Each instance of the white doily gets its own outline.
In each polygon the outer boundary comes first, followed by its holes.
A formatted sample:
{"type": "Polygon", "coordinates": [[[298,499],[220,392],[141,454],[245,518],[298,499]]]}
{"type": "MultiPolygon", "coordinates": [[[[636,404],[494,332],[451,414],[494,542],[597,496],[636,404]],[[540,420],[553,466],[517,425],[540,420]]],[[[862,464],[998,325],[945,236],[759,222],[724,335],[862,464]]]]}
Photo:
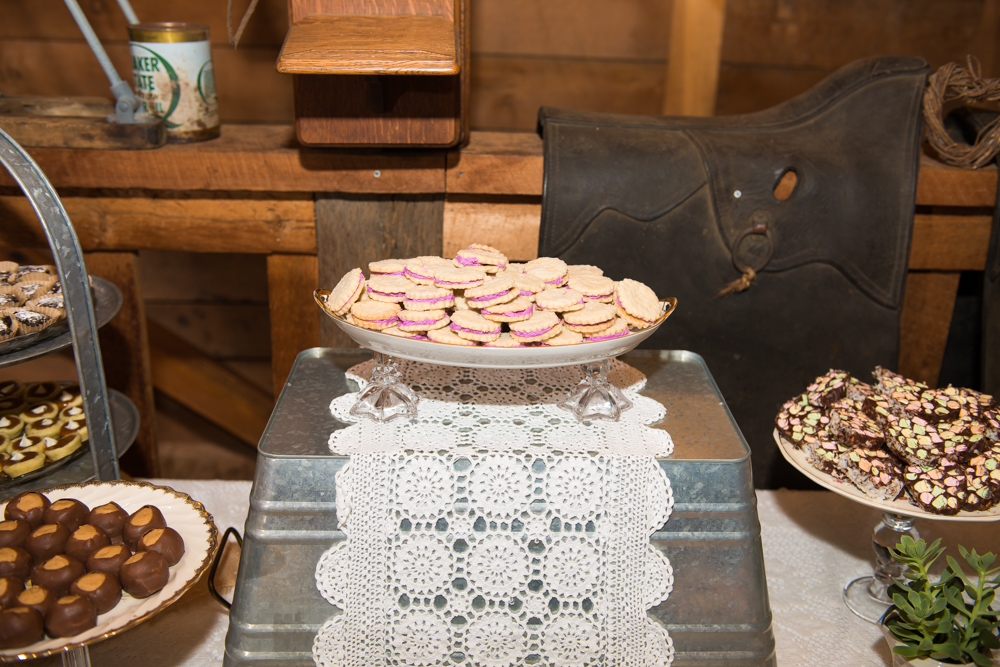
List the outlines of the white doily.
{"type": "MultiPolygon", "coordinates": [[[[624,412],[618,422],[581,423],[556,405],[584,378],[579,366],[532,369],[476,369],[453,367],[398,360],[402,380],[420,395],[418,420],[397,419],[385,425],[365,420],[332,433],[329,442],[331,452],[340,455],[404,450],[423,451],[473,447],[490,451],[517,451],[538,448],[568,452],[594,452],[667,458],[674,450],[669,432],[647,426],[662,420],[667,412],[661,403],[637,393],[646,385],[646,378],[639,370],[613,359],[607,380],[620,388],[634,407],[624,412]]],[[[356,394],[345,394],[333,400],[329,408],[333,416],[346,424],[354,421],[348,412],[356,401],[356,394]]],[[[350,368],[346,377],[357,382],[363,391],[375,362],[369,361],[350,368]]]]}
{"type": "MultiPolygon", "coordinates": [[[[343,611],[322,627],[314,642],[314,659],[320,667],[481,665],[495,667],[533,664],[594,666],[627,665],[669,666],[674,654],[669,634],[645,612],[667,598],[674,584],[670,561],[648,541],[668,518],[674,504],[669,481],[651,452],[672,451],[669,434],[645,426],[664,417],[664,407],[635,393],[646,383],[642,373],[618,363],[611,377],[636,405],[616,424],[580,425],[553,404],[581,378],[580,370],[564,368],[497,372],[401,363],[402,378],[421,394],[420,418],[398,426],[362,422],[336,432],[329,443],[337,454],[351,453],[351,461],[336,475],[338,520],[348,539],[332,546],[316,565],[317,586],[325,599],[343,611]],[[619,443],[620,433],[652,431],[636,443],[619,443]],[[521,403],[508,397],[515,383],[521,383],[521,403]],[[448,407],[469,412],[448,417],[444,410],[448,407]]],[[[356,394],[331,404],[332,413],[345,421],[356,394]]],[[[349,371],[363,384],[371,363],[349,371]]]]}

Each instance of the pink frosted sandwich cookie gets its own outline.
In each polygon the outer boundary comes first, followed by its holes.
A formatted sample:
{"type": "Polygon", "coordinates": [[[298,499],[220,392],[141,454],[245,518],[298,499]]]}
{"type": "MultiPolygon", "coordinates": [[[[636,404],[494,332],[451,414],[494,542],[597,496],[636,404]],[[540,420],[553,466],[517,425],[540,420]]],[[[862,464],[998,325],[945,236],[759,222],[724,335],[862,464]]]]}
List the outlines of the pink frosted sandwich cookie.
{"type": "Polygon", "coordinates": [[[342,277],[332,291],[325,295],[320,296],[325,308],[330,312],[336,315],[345,315],[359,298],[364,290],[366,282],[360,268],[355,268],[342,277]]]}
{"type": "Polygon", "coordinates": [[[513,322],[526,320],[531,317],[534,311],[532,303],[525,297],[518,297],[511,301],[482,308],[479,313],[486,319],[495,322],[513,322]]]}
{"type": "Polygon", "coordinates": [[[501,348],[517,348],[524,347],[524,345],[517,341],[508,333],[502,333],[495,341],[484,343],[482,347],[501,348]]]}
{"type": "Polygon", "coordinates": [[[542,279],[532,274],[524,273],[512,273],[508,270],[504,275],[510,275],[519,291],[519,295],[533,301],[536,295],[546,289],[546,285],[542,279]]]}
{"type": "Polygon", "coordinates": [[[536,311],[528,320],[509,323],[511,337],[522,343],[534,343],[543,341],[558,335],[562,329],[561,321],[556,314],[548,311],[536,311]]]}
{"type": "Polygon", "coordinates": [[[564,326],[568,329],[578,333],[590,335],[607,329],[613,325],[618,318],[616,308],[608,303],[590,302],[583,309],[563,314],[564,326]]]}
{"type": "Polygon", "coordinates": [[[478,343],[461,337],[446,327],[447,328],[435,329],[427,332],[427,336],[430,341],[452,345],[472,347],[478,346],[478,343]]]}
{"type": "Polygon", "coordinates": [[[601,331],[589,335],[584,338],[588,342],[598,342],[615,339],[627,336],[630,332],[629,327],[627,322],[621,318],[616,318],[610,327],[601,331]]]}
{"type": "Polygon", "coordinates": [[[433,267],[434,285],[440,288],[458,290],[463,290],[480,286],[485,280],[486,274],[477,269],[471,268],[439,267],[433,267]]]}
{"type": "Polygon", "coordinates": [[[423,332],[443,327],[449,324],[450,320],[448,316],[444,310],[415,311],[403,310],[397,314],[398,320],[398,328],[403,331],[408,332],[423,332]]]}
{"type": "Polygon", "coordinates": [[[428,285],[414,285],[406,290],[403,305],[407,310],[415,311],[420,310],[437,310],[451,308],[455,306],[455,298],[453,293],[449,290],[428,285]]]}
{"type": "Polygon", "coordinates": [[[614,302],[619,314],[629,325],[638,329],[648,328],[654,324],[661,314],[661,306],[654,291],[643,283],[629,279],[624,279],[618,283],[615,289],[615,297],[614,302]]]}
{"type": "Polygon", "coordinates": [[[555,312],[569,312],[583,309],[587,303],[580,292],[567,288],[558,288],[543,291],[535,296],[535,303],[536,309],[555,312]]]}
{"type": "Polygon", "coordinates": [[[396,259],[388,259],[368,263],[368,266],[371,278],[379,275],[392,276],[404,276],[406,260],[396,259]]]}
{"type": "Polygon", "coordinates": [[[563,328],[563,330],[557,335],[541,343],[542,346],[560,346],[575,345],[583,342],[584,336],[579,333],[563,328]]]}
{"type": "Polygon", "coordinates": [[[415,284],[431,286],[434,284],[433,268],[436,266],[442,266],[442,262],[450,268],[451,264],[442,258],[428,257],[418,257],[407,261],[404,265],[404,276],[415,284]]]}
{"type": "Polygon", "coordinates": [[[479,247],[471,247],[458,251],[454,259],[454,266],[476,268],[490,274],[493,274],[505,268],[507,263],[507,257],[495,249],[479,244],[475,244],[479,247]]]}
{"type": "Polygon", "coordinates": [[[366,289],[369,296],[372,300],[385,302],[400,303],[404,302],[406,290],[413,286],[413,283],[405,277],[397,275],[375,275],[370,278],[367,284],[366,289]]]}
{"type": "Polygon", "coordinates": [[[558,288],[566,284],[567,276],[567,264],[558,258],[543,257],[529,262],[524,265],[524,272],[534,275],[542,279],[548,289],[558,288]]]}
{"type": "Polygon", "coordinates": [[[589,275],[577,275],[569,274],[568,287],[581,293],[585,300],[606,303],[612,303],[614,299],[615,282],[609,278],[603,276],[589,275]]]}
{"type": "Polygon", "coordinates": [[[398,314],[401,309],[397,303],[370,300],[356,303],[351,307],[352,323],[363,328],[375,330],[382,330],[399,324],[398,314]]]}
{"type": "Polygon", "coordinates": [[[414,340],[429,340],[425,334],[421,332],[415,332],[403,331],[398,326],[395,326],[380,330],[380,333],[386,334],[402,338],[406,338],[414,340]]]}
{"type": "Polygon", "coordinates": [[[568,265],[567,270],[567,275],[571,278],[574,276],[584,275],[603,276],[603,270],[598,267],[591,265],[568,265]]]}
{"type": "Polygon", "coordinates": [[[518,292],[511,277],[503,275],[499,275],[485,280],[481,286],[465,289],[463,296],[470,308],[483,308],[511,301],[518,297],[518,292]]]}
{"type": "Polygon", "coordinates": [[[501,324],[484,319],[478,312],[470,311],[457,311],[453,314],[450,329],[457,335],[468,340],[480,342],[490,342],[496,340],[501,334],[501,324]]]}

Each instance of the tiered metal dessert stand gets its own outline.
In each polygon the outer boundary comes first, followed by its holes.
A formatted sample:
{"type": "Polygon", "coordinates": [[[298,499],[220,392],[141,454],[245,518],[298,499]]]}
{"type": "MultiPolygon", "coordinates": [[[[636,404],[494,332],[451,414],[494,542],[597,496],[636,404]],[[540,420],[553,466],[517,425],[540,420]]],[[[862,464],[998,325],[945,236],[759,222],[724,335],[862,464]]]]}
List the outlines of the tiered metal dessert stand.
{"type": "MultiPolygon", "coordinates": [[[[130,446],[138,431],[139,415],[129,398],[107,389],[97,334],[98,327],[111,319],[122,305],[121,292],[110,282],[94,277],[91,292],[91,280],[86,271],[81,247],[69,218],[56,192],[38,166],[21,146],[0,129],[0,160],[27,197],[40,221],[51,249],[62,287],[69,331],[56,337],[44,339],[31,346],[0,357],[0,366],[6,366],[50,353],[72,343],[89,434],[90,459],[85,457],[29,484],[12,489],[8,495],[25,490],[93,479],[107,481],[119,479],[118,457],[130,446]]],[[[86,647],[69,648],[62,654],[65,665],[90,665],[86,647]]]]}

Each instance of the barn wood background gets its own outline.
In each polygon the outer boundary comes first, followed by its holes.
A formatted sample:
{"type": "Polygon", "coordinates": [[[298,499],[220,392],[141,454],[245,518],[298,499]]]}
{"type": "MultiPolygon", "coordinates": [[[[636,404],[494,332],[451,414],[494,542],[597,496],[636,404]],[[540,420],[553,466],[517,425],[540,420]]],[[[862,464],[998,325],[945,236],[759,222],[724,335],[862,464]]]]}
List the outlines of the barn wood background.
{"type": "MultiPolygon", "coordinates": [[[[599,111],[644,114],[663,113],[672,0],[471,0],[471,129],[533,131],[538,107],[543,104],[599,111]]],[[[858,58],[887,53],[924,56],[933,68],[975,54],[989,77],[1000,75],[1000,0],[727,0],[715,114],[742,113],[767,108],[806,90],[838,67],[858,58]]],[[[147,317],[156,325],[236,372],[261,391],[272,395],[266,257],[261,255],[140,252],[140,265],[147,317]]],[[[291,77],[278,74],[273,67],[287,29],[286,0],[261,0],[237,50],[227,43],[224,0],[131,0],[140,20],[201,22],[210,25],[221,117],[224,123],[292,123],[291,77]]],[[[7,95],[84,96],[106,95],[108,83],[61,0],[0,0],[0,93],[7,95]]],[[[80,0],[83,8],[122,76],[130,77],[126,25],[115,0],[80,0]]],[[[283,217],[312,202],[276,201],[283,217]]],[[[212,215],[239,216],[222,201],[212,215]]],[[[163,206],[186,195],[163,193],[163,206]]],[[[235,23],[247,4],[237,0],[235,23]]]]}

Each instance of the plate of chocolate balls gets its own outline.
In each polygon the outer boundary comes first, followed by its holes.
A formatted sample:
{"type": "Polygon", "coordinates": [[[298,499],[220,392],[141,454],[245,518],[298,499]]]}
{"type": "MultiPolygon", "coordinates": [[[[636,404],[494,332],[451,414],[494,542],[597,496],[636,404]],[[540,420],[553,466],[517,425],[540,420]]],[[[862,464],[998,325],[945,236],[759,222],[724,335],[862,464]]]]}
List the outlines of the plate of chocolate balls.
{"type": "Polygon", "coordinates": [[[217,530],[211,517],[200,503],[170,488],[136,482],[116,481],[69,485],[19,494],[2,505],[3,519],[0,532],[0,660],[29,659],[95,643],[134,626],[166,608],[197,582],[209,565],[217,543],[217,530]]]}

